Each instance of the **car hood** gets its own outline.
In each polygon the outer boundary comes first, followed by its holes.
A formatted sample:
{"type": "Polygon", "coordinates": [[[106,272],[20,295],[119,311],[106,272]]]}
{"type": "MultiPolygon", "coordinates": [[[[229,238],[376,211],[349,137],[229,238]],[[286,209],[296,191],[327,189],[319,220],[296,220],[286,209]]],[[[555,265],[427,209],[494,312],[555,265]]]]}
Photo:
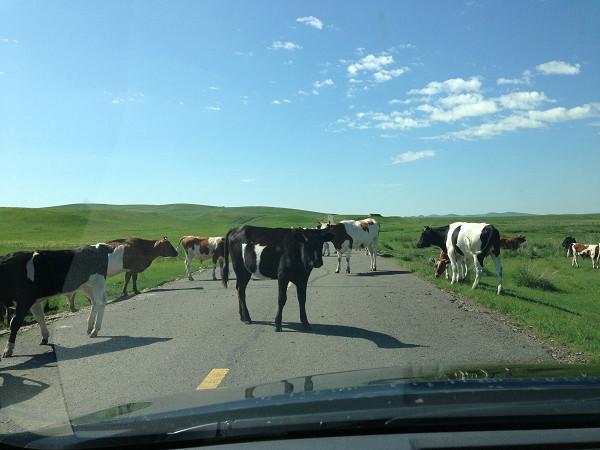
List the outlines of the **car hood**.
{"type": "MultiPolygon", "coordinates": [[[[256,429],[258,423],[272,422],[274,418],[291,415],[307,417],[318,412],[325,415],[337,411],[349,411],[358,401],[370,398],[380,400],[385,398],[388,405],[394,399],[400,399],[394,406],[405,408],[423,403],[425,397],[432,406],[443,397],[448,403],[448,392],[453,406],[460,403],[460,393],[478,394],[491,391],[503,401],[520,400],[524,393],[537,392],[550,386],[560,386],[574,391],[583,386],[592,386],[600,399],[600,365],[518,365],[509,366],[438,368],[420,368],[392,367],[303,376],[259,385],[202,390],[126,403],[72,419],[70,442],[64,430],[41,430],[33,441],[31,436],[20,436],[32,448],[77,447],[83,442],[95,441],[99,438],[128,437],[152,434],[174,437],[191,431],[209,436],[227,434],[223,431],[233,423],[245,423],[244,429],[256,429]]],[[[469,397],[471,405],[480,397],[469,397]]]]}

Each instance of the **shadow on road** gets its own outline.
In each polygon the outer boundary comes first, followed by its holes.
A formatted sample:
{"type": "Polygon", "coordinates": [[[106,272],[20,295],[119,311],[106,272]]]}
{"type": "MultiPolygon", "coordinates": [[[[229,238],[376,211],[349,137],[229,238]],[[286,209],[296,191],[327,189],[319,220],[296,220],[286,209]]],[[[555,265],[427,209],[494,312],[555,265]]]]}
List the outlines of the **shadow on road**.
{"type": "Polygon", "coordinates": [[[382,271],[368,272],[364,272],[356,273],[353,275],[364,277],[389,275],[393,275],[410,274],[411,272],[404,270],[384,270],[382,271]]]}
{"type": "Polygon", "coordinates": [[[55,344],[54,348],[58,361],[63,361],[75,359],[79,359],[91,356],[102,354],[109,353],[150,345],[155,343],[168,341],[173,338],[151,337],[112,336],[99,336],[99,338],[109,338],[106,340],[93,342],[83,345],[71,348],[62,346],[55,344]]]}
{"type": "Polygon", "coordinates": [[[95,340],[87,344],[71,348],[67,347],[63,347],[57,344],[50,344],[53,348],[55,352],[49,352],[37,355],[14,355],[20,357],[32,356],[29,360],[12,366],[6,365],[11,358],[2,358],[3,370],[30,370],[40,368],[54,363],[58,360],[63,361],[83,358],[95,355],[120,351],[132,348],[145,346],[160,342],[171,340],[173,338],[147,337],[113,336],[99,336],[98,339],[105,338],[109,339],[101,341],[95,340]]]}
{"type": "MultiPolygon", "coordinates": [[[[366,330],[362,328],[343,325],[311,324],[311,330],[306,330],[298,323],[282,322],[283,332],[300,332],[314,334],[352,338],[356,338],[370,340],[380,348],[390,349],[403,348],[409,348],[422,347],[421,345],[404,343],[394,337],[387,334],[375,331],[366,330]]],[[[266,321],[253,321],[252,324],[275,326],[274,322],[266,321]]]]}
{"type": "Polygon", "coordinates": [[[143,292],[145,293],[164,292],[173,291],[177,291],[198,290],[204,290],[204,287],[200,286],[195,286],[197,287],[193,287],[173,288],[156,288],[143,292]]]}
{"type": "Polygon", "coordinates": [[[29,378],[14,375],[6,373],[0,373],[0,380],[2,380],[2,385],[0,388],[0,408],[5,408],[10,405],[20,403],[34,397],[50,386],[45,383],[29,378]]]}

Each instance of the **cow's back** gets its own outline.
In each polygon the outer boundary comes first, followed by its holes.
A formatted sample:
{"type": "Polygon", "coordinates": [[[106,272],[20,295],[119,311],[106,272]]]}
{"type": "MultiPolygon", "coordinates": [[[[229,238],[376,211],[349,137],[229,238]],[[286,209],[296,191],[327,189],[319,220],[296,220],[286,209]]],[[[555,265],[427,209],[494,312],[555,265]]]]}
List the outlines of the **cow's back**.
{"type": "Polygon", "coordinates": [[[340,221],[340,223],[344,225],[346,232],[353,240],[353,247],[368,245],[378,239],[379,231],[379,224],[370,218],[368,221],[360,221],[348,220],[340,221]]]}
{"type": "Polygon", "coordinates": [[[133,237],[123,239],[115,239],[106,243],[114,248],[120,245],[124,245],[123,266],[124,270],[140,272],[146,269],[153,262],[153,249],[156,241],[133,237]]]}

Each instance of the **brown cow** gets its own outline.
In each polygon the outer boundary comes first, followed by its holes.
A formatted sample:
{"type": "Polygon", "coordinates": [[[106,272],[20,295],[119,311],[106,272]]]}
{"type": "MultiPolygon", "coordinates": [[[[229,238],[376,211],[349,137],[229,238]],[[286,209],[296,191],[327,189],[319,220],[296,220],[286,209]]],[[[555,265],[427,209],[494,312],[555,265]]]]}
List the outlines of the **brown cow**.
{"type": "Polygon", "coordinates": [[[500,248],[512,250],[517,250],[520,246],[522,243],[526,242],[526,240],[524,236],[520,235],[519,236],[513,237],[501,237],[500,240],[500,248]]]}
{"type": "Polygon", "coordinates": [[[437,278],[445,271],[445,278],[449,280],[448,265],[451,262],[448,256],[444,250],[440,248],[440,254],[438,259],[432,258],[431,261],[435,268],[435,277],[437,278]]]}
{"type": "Polygon", "coordinates": [[[213,280],[217,280],[215,272],[217,263],[220,265],[221,279],[223,275],[224,253],[224,237],[209,237],[185,236],[180,239],[179,243],[183,248],[185,252],[185,269],[189,280],[193,281],[191,270],[191,262],[193,258],[197,258],[201,261],[208,259],[212,259],[213,264],[212,275],[213,280]]]}
{"type": "Polygon", "coordinates": [[[142,272],[150,266],[154,259],[158,257],[175,257],[179,254],[165,236],[158,240],[148,240],[136,237],[132,237],[124,239],[118,239],[107,242],[107,244],[116,247],[120,245],[125,245],[125,250],[123,260],[123,267],[125,271],[125,280],[122,297],[127,297],[127,288],[130,278],[133,282],[134,294],[139,294],[137,287],[137,277],[138,273],[142,272]]]}

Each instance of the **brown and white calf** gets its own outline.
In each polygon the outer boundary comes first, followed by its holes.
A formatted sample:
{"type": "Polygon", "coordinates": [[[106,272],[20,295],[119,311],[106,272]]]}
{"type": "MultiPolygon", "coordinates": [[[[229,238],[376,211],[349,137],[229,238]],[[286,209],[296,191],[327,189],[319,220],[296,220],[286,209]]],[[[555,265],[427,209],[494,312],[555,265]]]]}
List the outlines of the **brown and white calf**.
{"type": "Polygon", "coordinates": [[[570,252],[573,256],[572,261],[572,266],[579,267],[577,259],[578,256],[584,258],[590,258],[592,261],[592,268],[600,268],[600,244],[591,244],[573,243],[570,248],[570,252]]]}
{"type": "Polygon", "coordinates": [[[439,278],[444,271],[445,273],[445,277],[448,281],[449,277],[448,265],[450,264],[450,260],[446,252],[441,248],[438,260],[432,257],[431,262],[435,268],[435,278],[439,278]]]}
{"type": "Polygon", "coordinates": [[[185,254],[185,270],[189,280],[193,281],[191,270],[191,263],[194,257],[202,261],[212,259],[213,264],[212,273],[213,280],[217,280],[215,272],[217,264],[219,264],[221,277],[223,279],[224,251],[224,237],[209,237],[185,236],[180,239],[179,244],[183,247],[185,254]]]}
{"type": "Polygon", "coordinates": [[[380,227],[376,221],[370,218],[360,220],[344,220],[334,225],[328,224],[322,224],[320,229],[325,229],[332,233],[333,237],[331,241],[337,253],[338,264],[335,272],[340,273],[342,254],[345,254],[347,265],[346,272],[350,274],[350,263],[351,253],[354,248],[365,249],[370,258],[370,271],[376,271],[376,265],[377,247],[380,227]]]}
{"type": "Polygon", "coordinates": [[[522,243],[526,242],[526,240],[524,236],[520,235],[519,236],[513,237],[500,237],[500,248],[505,249],[513,250],[517,250],[520,246],[522,243]]]}

